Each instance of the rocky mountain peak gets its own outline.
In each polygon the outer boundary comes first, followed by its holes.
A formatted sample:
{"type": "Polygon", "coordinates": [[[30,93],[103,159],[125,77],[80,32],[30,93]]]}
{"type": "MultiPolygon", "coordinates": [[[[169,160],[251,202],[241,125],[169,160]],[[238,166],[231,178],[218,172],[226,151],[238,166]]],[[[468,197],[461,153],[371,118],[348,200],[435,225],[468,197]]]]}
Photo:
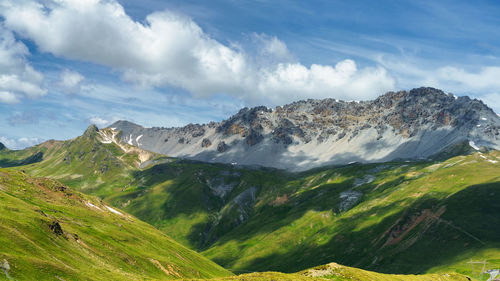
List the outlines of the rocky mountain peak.
{"type": "Polygon", "coordinates": [[[97,135],[99,130],[97,126],[95,124],[91,124],[85,131],[83,135],[83,137],[84,137],[88,138],[93,137],[97,135]]]}
{"type": "Polygon", "coordinates": [[[170,155],[207,161],[268,166],[273,167],[301,170],[327,164],[346,164],[353,161],[364,162],[379,162],[402,158],[407,159],[419,159],[435,154],[452,145],[470,140],[479,145],[500,148],[500,118],[488,107],[480,101],[466,97],[458,97],[433,88],[423,87],[407,91],[389,92],[373,100],[367,101],[343,101],[329,98],[320,100],[311,99],[298,101],[272,109],[262,106],[242,109],[236,114],[221,122],[212,122],[208,124],[192,124],[179,128],[145,128],[126,121],[120,121],[110,126],[122,131],[121,141],[149,150],[170,155]]]}
{"type": "Polygon", "coordinates": [[[110,128],[117,127],[121,128],[126,127],[132,127],[134,128],[139,127],[143,127],[139,125],[129,121],[125,120],[118,120],[109,126],[110,128]]]}

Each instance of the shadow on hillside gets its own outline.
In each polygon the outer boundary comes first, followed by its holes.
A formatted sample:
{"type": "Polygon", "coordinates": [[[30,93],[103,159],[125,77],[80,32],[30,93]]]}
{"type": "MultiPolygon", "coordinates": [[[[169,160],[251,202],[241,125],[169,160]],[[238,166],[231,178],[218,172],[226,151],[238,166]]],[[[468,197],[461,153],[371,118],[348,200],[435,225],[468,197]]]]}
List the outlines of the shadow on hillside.
{"type": "MultiPolygon", "coordinates": [[[[493,183],[471,186],[440,201],[429,196],[421,198],[402,210],[371,226],[359,229],[360,223],[366,220],[371,215],[388,211],[392,207],[370,209],[353,217],[340,219],[338,225],[342,227],[326,244],[320,246],[309,244],[298,245],[285,254],[274,254],[253,259],[243,270],[262,271],[269,270],[292,272],[331,262],[387,273],[405,273],[422,274],[435,267],[456,262],[456,257],[461,257],[465,260],[481,249],[500,247],[500,201],[500,182],[493,183]],[[421,213],[423,209],[430,209],[435,215],[442,206],[446,211],[439,218],[431,217],[414,227],[396,243],[385,245],[388,240],[396,238],[405,230],[405,226],[411,225],[421,213]]],[[[215,261],[231,268],[231,261],[222,258],[215,261]]],[[[407,200],[396,202],[391,206],[403,206],[407,200]]]]}
{"type": "Polygon", "coordinates": [[[120,201],[132,200],[126,208],[132,213],[139,218],[161,228],[164,221],[171,221],[181,217],[190,217],[205,213],[209,218],[191,228],[188,239],[193,247],[200,247],[207,241],[206,236],[212,226],[212,221],[216,218],[218,213],[236,197],[249,188],[255,187],[258,193],[262,186],[271,185],[281,180],[273,179],[271,175],[284,175],[276,177],[284,179],[288,178],[283,172],[277,171],[271,172],[265,169],[248,170],[225,164],[209,164],[192,161],[181,160],[175,162],[156,165],[145,170],[133,172],[133,175],[139,185],[139,189],[120,196],[120,201]],[[216,195],[209,185],[217,185],[221,183],[232,186],[228,194],[221,197],[216,195]]]}
{"type": "Polygon", "coordinates": [[[35,163],[40,162],[43,160],[43,152],[40,151],[23,159],[11,159],[3,158],[5,159],[0,159],[0,167],[4,168],[9,167],[13,167],[27,165],[35,163]]]}

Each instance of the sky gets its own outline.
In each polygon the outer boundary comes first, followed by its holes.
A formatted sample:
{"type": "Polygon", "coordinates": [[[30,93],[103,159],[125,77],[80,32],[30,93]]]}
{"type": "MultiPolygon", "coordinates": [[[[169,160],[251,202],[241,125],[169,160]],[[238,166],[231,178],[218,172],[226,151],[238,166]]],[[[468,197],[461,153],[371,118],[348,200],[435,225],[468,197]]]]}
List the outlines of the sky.
{"type": "Polygon", "coordinates": [[[176,0],[0,0],[0,141],[12,149],[20,149],[50,139],[68,139],[78,136],[92,123],[101,128],[123,119],[147,126],[169,127],[224,120],[241,108],[262,105],[272,107],[307,98],[332,98],[344,100],[370,100],[388,91],[406,90],[423,86],[435,87],[458,96],[466,95],[480,99],[498,113],[500,108],[500,4],[496,1],[420,1],[264,0],[214,0],[208,1],[176,0]]]}

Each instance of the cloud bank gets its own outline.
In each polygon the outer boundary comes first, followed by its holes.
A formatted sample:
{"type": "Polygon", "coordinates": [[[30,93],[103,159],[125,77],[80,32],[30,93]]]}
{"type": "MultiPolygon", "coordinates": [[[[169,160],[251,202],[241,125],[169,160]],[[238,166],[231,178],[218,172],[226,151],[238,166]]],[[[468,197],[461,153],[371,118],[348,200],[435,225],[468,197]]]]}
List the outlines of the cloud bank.
{"type": "Polygon", "coordinates": [[[16,138],[9,138],[4,136],[0,136],[0,142],[4,144],[7,148],[15,150],[20,149],[24,149],[24,148],[33,146],[42,142],[43,142],[43,140],[39,138],[23,137],[15,139],[16,138]]]}
{"type": "Polygon", "coordinates": [[[167,11],[151,13],[142,22],[134,21],[116,0],[89,0],[17,1],[3,1],[0,7],[0,14],[4,17],[6,26],[25,38],[33,40],[41,51],[68,59],[90,62],[110,67],[120,72],[124,80],[148,87],[170,86],[183,88],[196,97],[205,97],[221,94],[233,96],[250,104],[278,104],[302,98],[316,98],[333,97],[351,100],[371,98],[395,87],[395,81],[383,67],[371,67],[359,68],[353,60],[340,61],[335,65],[323,65],[315,64],[308,66],[292,61],[286,45],[276,37],[266,36],[256,36],[262,49],[251,55],[242,48],[226,45],[213,39],[188,17],[167,11]]]}
{"type": "Polygon", "coordinates": [[[43,87],[44,75],[33,68],[26,59],[29,54],[27,47],[22,43],[16,40],[12,32],[8,30],[0,23],[0,102],[7,103],[16,103],[25,97],[32,98],[36,98],[45,95],[48,91],[43,87]]]}

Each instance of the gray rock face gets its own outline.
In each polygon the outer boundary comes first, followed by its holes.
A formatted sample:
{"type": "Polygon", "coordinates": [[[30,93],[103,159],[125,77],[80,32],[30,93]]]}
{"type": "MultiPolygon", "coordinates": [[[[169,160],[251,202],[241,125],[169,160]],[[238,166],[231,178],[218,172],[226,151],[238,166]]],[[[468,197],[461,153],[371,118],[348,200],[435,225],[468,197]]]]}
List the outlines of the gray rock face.
{"type": "Polygon", "coordinates": [[[300,101],[270,109],[266,107],[244,108],[227,120],[202,125],[190,124],[181,128],[145,128],[127,121],[118,121],[109,127],[121,132],[121,141],[148,150],[172,156],[211,162],[231,163],[241,165],[257,165],[299,171],[330,164],[347,164],[351,162],[382,162],[397,159],[422,159],[440,152],[452,145],[466,141],[472,141],[478,146],[500,149],[500,117],[480,101],[466,97],[457,97],[432,88],[419,88],[408,91],[390,92],[371,101],[355,102],[338,101],[333,99],[300,101]],[[209,140],[216,145],[207,145],[209,140]]]}

